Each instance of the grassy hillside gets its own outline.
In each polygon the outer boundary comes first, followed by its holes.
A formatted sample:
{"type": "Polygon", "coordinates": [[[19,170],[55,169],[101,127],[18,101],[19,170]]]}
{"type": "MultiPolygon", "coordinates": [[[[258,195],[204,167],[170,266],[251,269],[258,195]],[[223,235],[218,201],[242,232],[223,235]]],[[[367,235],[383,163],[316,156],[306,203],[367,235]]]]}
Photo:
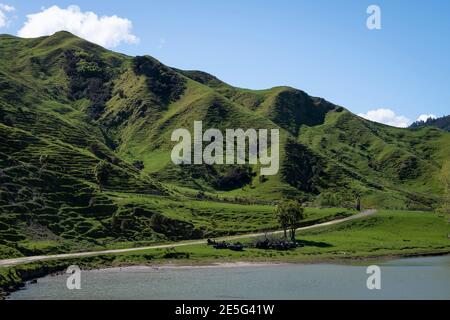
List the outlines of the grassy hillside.
{"type": "Polygon", "coordinates": [[[316,152],[327,159],[325,174],[331,176],[328,192],[339,192],[343,187],[347,187],[363,195],[363,200],[366,205],[416,209],[431,208],[440,202],[443,187],[439,180],[440,173],[443,161],[447,158],[450,151],[450,142],[448,134],[437,129],[429,128],[414,131],[395,128],[373,123],[355,116],[346,111],[339,114],[329,116],[325,124],[317,127],[304,128],[299,137],[299,141],[310,146],[316,152]]]}
{"type": "MultiPolygon", "coordinates": [[[[356,197],[361,197],[363,206],[409,209],[433,209],[439,206],[444,191],[438,177],[443,163],[450,153],[450,133],[433,128],[413,129],[398,129],[370,122],[354,115],[344,108],[290,87],[278,87],[265,90],[250,90],[233,87],[206,73],[173,69],[148,56],[132,57],[109,51],[65,32],[59,32],[52,36],[33,39],[23,39],[7,35],[0,35],[0,255],[9,256],[84,249],[96,246],[115,246],[131,242],[137,244],[265,230],[275,227],[273,202],[284,196],[298,197],[312,205],[353,208],[356,197]],[[173,130],[179,128],[193,129],[193,121],[203,121],[204,128],[280,129],[280,146],[281,168],[278,175],[261,177],[258,165],[227,165],[223,166],[191,165],[175,166],[169,158],[174,143],[169,139],[173,130]]],[[[315,210],[308,218],[308,222],[334,218],[338,212],[331,210],[315,210]]]]}

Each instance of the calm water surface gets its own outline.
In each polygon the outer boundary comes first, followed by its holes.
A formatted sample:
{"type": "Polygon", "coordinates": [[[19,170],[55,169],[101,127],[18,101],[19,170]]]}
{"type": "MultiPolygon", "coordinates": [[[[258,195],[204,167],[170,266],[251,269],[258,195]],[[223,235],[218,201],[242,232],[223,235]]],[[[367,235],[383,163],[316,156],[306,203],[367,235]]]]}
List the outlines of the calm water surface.
{"type": "Polygon", "coordinates": [[[381,272],[381,290],[368,290],[366,286],[367,275],[366,268],[368,264],[363,266],[324,264],[292,264],[227,267],[166,268],[136,267],[86,271],[81,272],[81,290],[67,290],[66,285],[67,275],[49,276],[39,279],[37,284],[29,284],[24,289],[12,294],[8,299],[450,299],[450,256],[404,259],[380,262],[381,272]]]}

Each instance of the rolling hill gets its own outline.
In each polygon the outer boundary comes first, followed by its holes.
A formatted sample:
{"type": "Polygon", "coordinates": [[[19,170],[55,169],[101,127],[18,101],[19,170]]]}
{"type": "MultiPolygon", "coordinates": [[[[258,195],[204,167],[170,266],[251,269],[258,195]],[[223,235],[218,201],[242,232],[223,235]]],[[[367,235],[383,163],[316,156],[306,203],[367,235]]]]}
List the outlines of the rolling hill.
{"type": "Polygon", "coordinates": [[[310,204],[339,207],[353,206],[356,197],[361,197],[363,206],[405,209],[435,209],[444,193],[438,175],[450,152],[450,133],[431,127],[416,129],[399,129],[368,121],[353,114],[345,108],[290,87],[277,87],[265,90],[250,90],[233,87],[204,72],[179,70],[165,65],[150,56],[132,57],[110,51],[65,32],[59,32],[51,36],[25,40],[7,34],[0,37],[0,253],[22,255],[45,251],[47,247],[35,247],[33,240],[48,241],[48,247],[59,249],[107,244],[123,241],[163,241],[258,230],[274,226],[272,202],[284,197],[297,197],[310,204]],[[172,130],[183,127],[192,129],[194,121],[203,121],[204,128],[280,128],[281,171],[276,176],[260,176],[257,166],[243,165],[210,166],[206,165],[173,165],[169,157],[174,143],[170,141],[172,130]],[[243,221],[240,229],[228,221],[228,213],[243,221]]]}

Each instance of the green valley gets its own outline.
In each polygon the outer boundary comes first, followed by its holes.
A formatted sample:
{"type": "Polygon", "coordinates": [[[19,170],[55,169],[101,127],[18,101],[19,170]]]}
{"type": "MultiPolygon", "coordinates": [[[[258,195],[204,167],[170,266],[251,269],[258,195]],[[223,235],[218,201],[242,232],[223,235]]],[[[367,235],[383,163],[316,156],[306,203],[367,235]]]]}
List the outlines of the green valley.
{"type": "MultiPolygon", "coordinates": [[[[262,90],[236,88],[205,72],[179,70],[165,65],[150,56],[133,57],[110,51],[63,31],[51,36],[29,39],[0,34],[0,259],[37,255],[140,246],[184,240],[261,232],[279,229],[275,214],[277,201],[283,198],[296,198],[306,206],[304,226],[353,215],[357,200],[363,208],[381,209],[379,216],[300,234],[298,239],[312,243],[327,243],[331,246],[305,246],[288,253],[270,252],[263,258],[289,255],[296,261],[317,256],[324,258],[360,257],[406,253],[450,252],[447,221],[436,213],[448,199],[448,189],[442,178],[450,153],[450,132],[434,127],[400,129],[369,121],[355,115],[345,108],[290,87],[278,87],[262,90]],[[171,133],[178,128],[193,130],[193,121],[202,121],[205,128],[280,129],[280,172],[273,176],[261,176],[259,165],[174,165],[169,157],[172,149],[171,133]]],[[[253,259],[255,251],[220,253],[204,246],[183,248],[194,259],[244,258],[253,259]]],[[[152,251],[106,258],[128,263],[139,262],[147,255],[154,256],[152,251]]]]}

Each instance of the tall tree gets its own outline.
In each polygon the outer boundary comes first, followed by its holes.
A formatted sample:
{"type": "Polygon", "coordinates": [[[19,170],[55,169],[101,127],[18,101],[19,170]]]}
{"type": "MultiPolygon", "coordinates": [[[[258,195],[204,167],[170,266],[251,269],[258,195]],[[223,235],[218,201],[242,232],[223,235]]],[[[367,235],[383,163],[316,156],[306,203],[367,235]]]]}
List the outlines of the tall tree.
{"type": "Polygon", "coordinates": [[[299,202],[295,201],[294,200],[289,214],[289,221],[290,229],[291,239],[294,243],[296,240],[296,230],[298,227],[300,221],[304,219],[304,209],[299,202]]]}
{"type": "Polygon", "coordinates": [[[287,212],[286,203],[284,202],[280,202],[277,207],[277,219],[280,225],[284,232],[284,238],[287,238],[287,230],[289,226],[289,217],[287,212]]]}

